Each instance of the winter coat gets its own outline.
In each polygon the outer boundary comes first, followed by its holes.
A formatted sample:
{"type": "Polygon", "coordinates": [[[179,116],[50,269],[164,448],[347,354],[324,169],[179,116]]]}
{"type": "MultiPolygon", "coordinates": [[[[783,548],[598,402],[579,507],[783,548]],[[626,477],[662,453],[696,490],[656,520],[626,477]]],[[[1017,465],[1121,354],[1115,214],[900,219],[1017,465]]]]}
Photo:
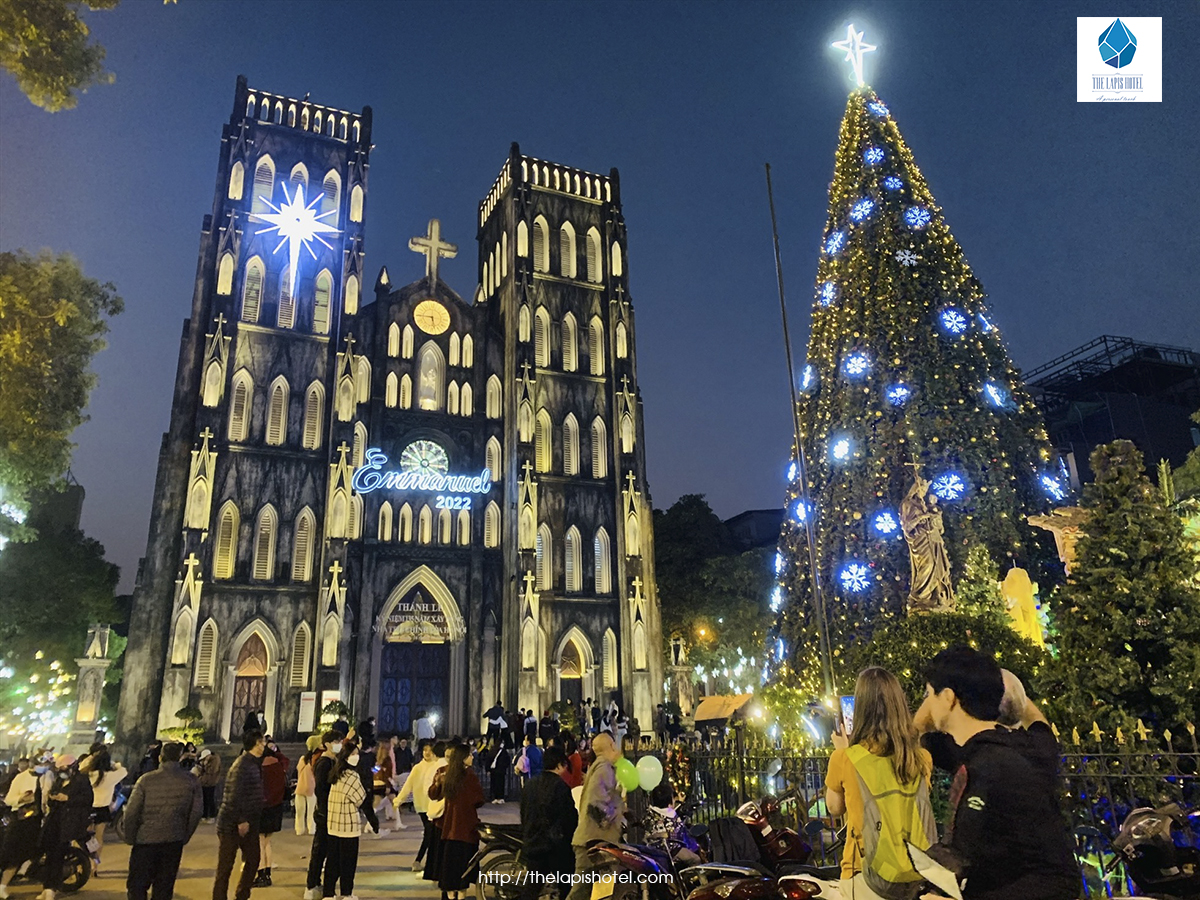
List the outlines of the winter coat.
{"type": "Polygon", "coordinates": [[[264,806],[269,808],[281,805],[286,798],[287,786],[288,758],[278,751],[273,755],[264,753],[261,769],[263,788],[264,806]]]}
{"type": "Polygon", "coordinates": [[[343,769],[339,777],[330,787],[327,803],[327,830],[330,836],[345,838],[358,838],[361,832],[358,814],[361,805],[368,795],[363,785],[360,773],[354,769],[348,767],[343,769]]]}
{"type": "Polygon", "coordinates": [[[614,764],[606,760],[597,759],[589,768],[583,784],[579,805],[580,817],[571,843],[576,846],[585,846],[593,840],[602,840],[615,843],[620,841],[623,818],[623,804],[614,764]]]}
{"type": "Polygon", "coordinates": [[[203,796],[200,781],[176,762],[163,762],[158,770],[148,773],[137,782],[124,809],[124,834],[126,842],[132,844],[152,844],[178,842],[188,842],[202,818],[203,796]]]}
{"type": "Polygon", "coordinates": [[[478,830],[479,818],[477,810],[484,802],[483,788],[473,770],[467,769],[459,786],[458,791],[453,798],[444,797],[443,784],[443,772],[439,771],[429,789],[429,795],[432,800],[444,799],[445,811],[441,819],[441,829],[440,836],[443,841],[458,841],[477,844],[480,838],[478,830]]]}
{"type": "Polygon", "coordinates": [[[264,803],[264,797],[261,759],[248,752],[242,752],[230,767],[216,823],[218,834],[235,834],[240,823],[250,823],[252,830],[257,830],[264,803]]]}
{"type": "Polygon", "coordinates": [[[48,845],[50,841],[67,842],[86,839],[92,812],[93,791],[86,775],[74,771],[66,781],[56,777],[51,788],[45,792],[45,799],[48,806],[48,813],[43,825],[43,844],[48,845]],[[55,795],[65,795],[65,800],[54,800],[55,795]]]}
{"type": "Polygon", "coordinates": [[[222,773],[222,764],[220,759],[215,753],[212,753],[198,762],[198,768],[201,770],[198,776],[202,787],[214,787],[220,782],[222,773]]]}

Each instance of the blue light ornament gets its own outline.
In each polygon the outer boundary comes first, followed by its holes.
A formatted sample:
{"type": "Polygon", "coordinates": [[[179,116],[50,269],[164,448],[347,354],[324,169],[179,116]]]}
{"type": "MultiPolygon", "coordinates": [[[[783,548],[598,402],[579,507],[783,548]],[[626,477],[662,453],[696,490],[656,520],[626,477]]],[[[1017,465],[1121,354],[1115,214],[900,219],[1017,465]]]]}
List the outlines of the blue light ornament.
{"type": "Polygon", "coordinates": [[[850,562],[842,569],[839,578],[843,589],[852,593],[860,593],[868,589],[870,583],[868,566],[859,562],[850,562]]]}
{"type": "Polygon", "coordinates": [[[913,206],[907,208],[904,213],[904,220],[909,227],[918,230],[924,229],[931,222],[932,214],[927,208],[919,206],[913,206]]]}

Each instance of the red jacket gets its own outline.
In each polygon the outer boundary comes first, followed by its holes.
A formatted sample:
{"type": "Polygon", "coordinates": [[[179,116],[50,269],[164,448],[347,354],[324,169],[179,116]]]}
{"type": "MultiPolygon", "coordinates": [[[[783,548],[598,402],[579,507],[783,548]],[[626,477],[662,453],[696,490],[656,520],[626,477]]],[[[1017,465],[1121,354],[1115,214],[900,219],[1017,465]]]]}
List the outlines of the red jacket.
{"type": "Polygon", "coordinates": [[[287,787],[287,777],[289,761],[282,753],[278,752],[274,755],[264,754],[262,761],[262,778],[264,798],[264,807],[269,808],[282,804],[285,800],[287,787]]]}
{"type": "MultiPolygon", "coordinates": [[[[439,821],[441,829],[441,841],[460,841],[477,845],[480,839],[478,829],[479,819],[477,810],[484,802],[484,794],[479,781],[473,770],[467,769],[456,796],[445,800],[445,813],[439,821]]],[[[440,769],[429,789],[429,797],[434,800],[441,799],[443,795],[442,774],[445,771],[440,769]]]]}

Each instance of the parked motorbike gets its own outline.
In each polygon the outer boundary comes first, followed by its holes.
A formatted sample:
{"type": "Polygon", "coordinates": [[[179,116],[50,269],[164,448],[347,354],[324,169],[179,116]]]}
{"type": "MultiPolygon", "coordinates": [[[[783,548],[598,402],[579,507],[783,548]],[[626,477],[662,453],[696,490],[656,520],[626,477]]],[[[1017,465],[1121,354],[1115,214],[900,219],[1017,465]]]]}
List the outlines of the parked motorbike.
{"type": "Polygon", "coordinates": [[[520,877],[526,867],[521,858],[523,839],[522,826],[482,822],[478,826],[480,837],[479,849],[468,865],[467,871],[477,870],[480,876],[497,876],[493,878],[479,877],[476,881],[477,900],[515,900],[521,894],[520,877]]]}
{"type": "MultiPolygon", "coordinates": [[[[63,858],[62,887],[63,892],[76,892],[83,888],[91,877],[93,871],[92,858],[82,841],[73,841],[68,846],[63,858]]],[[[41,883],[46,860],[44,852],[39,849],[34,857],[18,868],[14,881],[25,880],[29,882],[41,883]]],[[[4,844],[16,813],[5,808],[0,816],[0,847],[4,844]]]]}
{"type": "Polygon", "coordinates": [[[782,797],[765,796],[757,801],[748,801],[736,810],[735,815],[748,826],[759,848],[762,863],[773,875],[789,874],[790,867],[803,865],[808,862],[812,852],[811,846],[796,832],[789,828],[775,828],[771,823],[771,818],[779,813],[785,806],[795,802],[806,802],[798,790],[792,789],[782,797]]]}

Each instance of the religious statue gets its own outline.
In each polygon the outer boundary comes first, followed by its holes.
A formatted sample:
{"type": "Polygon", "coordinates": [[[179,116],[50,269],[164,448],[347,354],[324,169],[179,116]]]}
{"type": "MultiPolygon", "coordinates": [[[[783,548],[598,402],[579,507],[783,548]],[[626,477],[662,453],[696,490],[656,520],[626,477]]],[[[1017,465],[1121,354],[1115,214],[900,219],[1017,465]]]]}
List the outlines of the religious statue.
{"type": "Polygon", "coordinates": [[[1015,566],[1009,571],[1001,585],[1002,596],[1013,628],[1016,632],[1040,647],[1045,647],[1040,618],[1038,618],[1035,599],[1037,585],[1032,582],[1026,570],[1015,566]]]}
{"type": "Polygon", "coordinates": [[[1051,532],[1054,536],[1059,557],[1064,566],[1065,573],[1069,576],[1074,565],[1078,540],[1082,537],[1089,512],[1077,507],[1060,507],[1053,510],[1050,514],[1029,516],[1027,520],[1031,525],[1051,532]]]}
{"type": "Polygon", "coordinates": [[[953,611],[955,602],[950,573],[950,565],[943,538],[944,530],[942,514],[930,492],[930,482],[914,472],[915,482],[900,505],[901,526],[909,549],[911,566],[910,591],[908,601],[908,611],[953,611]]]}

